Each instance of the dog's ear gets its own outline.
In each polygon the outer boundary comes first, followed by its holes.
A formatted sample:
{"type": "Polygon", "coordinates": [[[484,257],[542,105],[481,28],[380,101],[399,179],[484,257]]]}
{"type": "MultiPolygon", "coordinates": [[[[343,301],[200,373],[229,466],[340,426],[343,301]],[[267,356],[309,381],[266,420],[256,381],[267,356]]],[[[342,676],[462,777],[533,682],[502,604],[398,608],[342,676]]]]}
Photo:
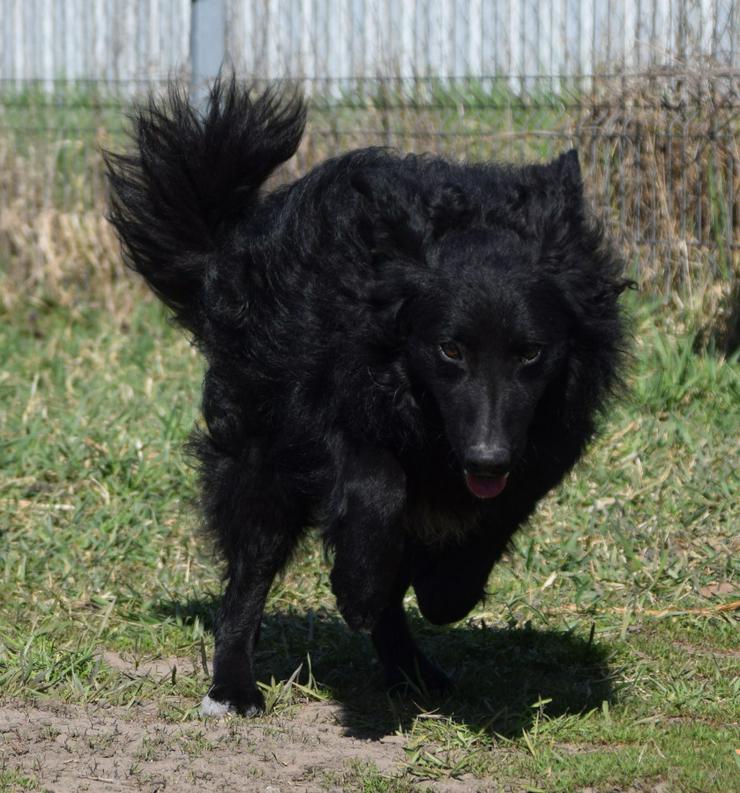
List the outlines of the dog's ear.
{"type": "Polygon", "coordinates": [[[548,167],[555,186],[555,200],[545,222],[540,264],[559,281],[561,294],[565,299],[571,313],[581,324],[596,327],[605,318],[613,316],[618,295],[625,289],[633,286],[633,282],[621,276],[625,265],[607,243],[602,224],[591,214],[585,202],[583,181],[577,151],[573,148],[552,161],[548,167]],[[582,266],[585,259],[591,263],[589,267],[582,266]]]}
{"type": "Polygon", "coordinates": [[[485,218],[486,223],[495,226],[511,229],[523,237],[531,236],[533,229],[531,191],[527,184],[521,182],[501,186],[496,195],[492,196],[489,203],[490,207],[486,213],[485,218]]]}
{"type": "Polygon", "coordinates": [[[588,235],[591,224],[586,208],[583,183],[577,151],[573,148],[561,155],[546,166],[544,172],[546,179],[542,194],[546,199],[541,204],[541,231],[544,249],[552,251],[562,250],[572,244],[576,246],[588,235]]]}
{"type": "Polygon", "coordinates": [[[426,230],[419,207],[419,201],[402,182],[377,169],[356,171],[350,178],[351,185],[362,196],[365,212],[365,222],[361,229],[362,236],[373,252],[382,256],[392,257],[401,254],[404,258],[423,259],[423,243],[426,230]]]}
{"type": "Polygon", "coordinates": [[[468,199],[462,188],[455,183],[447,182],[440,185],[427,197],[425,202],[430,224],[430,234],[432,238],[437,239],[450,229],[459,229],[467,224],[473,213],[468,199]]]}
{"type": "Polygon", "coordinates": [[[574,148],[561,155],[551,163],[551,168],[560,187],[565,207],[581,211],[584,201],[582,177],[578,154],[574,148]]]}
{"type": "Polygon", "coordinates": [[[461,229],[473,215],[473,210],[461,186],[451,182],[443,182],[426,195],[422,196],[414,192],[399,179],[377,170],[364,170],[351,175],[351,184],[363,197],[369,222],[363,236],[370,237],[373,249],[386,254],[399,253],[422,261],[425,241],[438,239],[451,229],[461,229]]]}

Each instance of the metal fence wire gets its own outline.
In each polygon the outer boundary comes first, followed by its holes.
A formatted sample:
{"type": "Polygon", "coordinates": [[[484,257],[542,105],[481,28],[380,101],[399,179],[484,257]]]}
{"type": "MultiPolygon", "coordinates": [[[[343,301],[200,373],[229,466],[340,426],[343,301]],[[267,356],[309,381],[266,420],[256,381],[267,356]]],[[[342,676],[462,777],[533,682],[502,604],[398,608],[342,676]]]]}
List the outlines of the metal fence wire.
{"type": "Polygon", "coordinates": [[[0,0],[0,267],[31,284],[64,291],[81,274],[119,273],[118,250],[104,221],[105,192],[100,149],[124,146],[125,112],[133,100],[175,78],[188,82],[196,98],[222,62],[250,81],[288,79],[299,82],[312,103],[309,129],[297,157],[286,168],[282,177],[295,176],[323,158],[358,146],[387,145],[410,151],[430,151],[461,159],[544,160],[571,146],[580,150],[586,185],[596,209],[631,260],[638,280],[663,292],[704,280],[730,279],[740,265],[739,68],[740,9],[730,0],[240,0],[0,0]]]}

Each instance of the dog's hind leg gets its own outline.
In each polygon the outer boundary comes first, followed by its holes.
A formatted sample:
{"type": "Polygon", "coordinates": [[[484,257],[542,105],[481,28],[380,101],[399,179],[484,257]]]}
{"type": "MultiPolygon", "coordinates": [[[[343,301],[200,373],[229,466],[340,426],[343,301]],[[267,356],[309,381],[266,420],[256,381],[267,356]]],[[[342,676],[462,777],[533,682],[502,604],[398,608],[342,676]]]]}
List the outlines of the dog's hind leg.
{"type": "Polygon", "coordinates": [[[338,474],[338,480],[330,509],[327,539],[335,551],[331,582],[339,610],[349,626],[356,630],[371,630],[387,606],[400,566],[404,543],[405,476],[403,470],[390,453],[375,449],[351,450],[344,455],[338,474]]]}
{"type": "Polygon", "coordinates": [[[217,617],[212,685],[202,704],[203,715],[223,715],[230,712],[251,716],[263,708],[264,700],[256,685],[253,660],[265,602],[273,579],[286,562],[302,527],[296,504],[277,488],[274,482],[263,473],[257,452],[238,460],[230,457],[209,460],[209,471],[204,471],[203,481],[206,516],[226,558],[228,583],[217,617]]]}

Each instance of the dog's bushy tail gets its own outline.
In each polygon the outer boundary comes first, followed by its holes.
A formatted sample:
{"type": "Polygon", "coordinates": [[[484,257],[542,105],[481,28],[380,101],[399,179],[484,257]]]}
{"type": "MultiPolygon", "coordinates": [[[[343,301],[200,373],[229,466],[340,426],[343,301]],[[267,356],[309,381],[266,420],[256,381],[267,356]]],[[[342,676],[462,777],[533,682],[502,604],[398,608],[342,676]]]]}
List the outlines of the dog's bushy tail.
{"type": "Polygon", "coordinates": [[[173,85],[164,100],[151,99],[135,111],[133,133],[134,153],[105,155],[111,191],[110,219],[119,233],[127,264],[141,275],[185,327],[195,331],[199,296],[209,264],[225,232],[240,218],[246,217],[257,201],[259,188],[278,165],[290,158],[299,146],[305,123],[305,106],[299,95],[275,87],[258,94],[246,87],[240,87],[233,78],[216,82],[210,92],[207,108],[202,115],[191,107],[183,90],[173,85]]]}

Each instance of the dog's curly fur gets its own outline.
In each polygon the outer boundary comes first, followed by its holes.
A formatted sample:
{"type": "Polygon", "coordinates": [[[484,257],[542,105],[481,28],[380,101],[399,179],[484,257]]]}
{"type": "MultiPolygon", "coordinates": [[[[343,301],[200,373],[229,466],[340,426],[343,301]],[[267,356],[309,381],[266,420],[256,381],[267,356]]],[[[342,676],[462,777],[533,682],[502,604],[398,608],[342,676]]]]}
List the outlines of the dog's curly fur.
{"type": "Polygon", "coordinates": [[[108,157],[113,221],[129,262],[192,334],[207,360],[203,405],[206,430],[192,442],[200,462],[205,519],[226,561],[228,583],[217,623],[213,685],[204,704],[205,711],[252,713],[261,706],[252,661],[266,594],[306,526],[319,526],[334,555],[332,584],[340,610],[351,627],[369,630],[390,684],[417,677],[430,688],[447,686],[447,678],[415,646],[402,609],[403,594],[413,585],[421,612],[435,624],[460,620],[481,599],[490,570],[518,526],[576,462],[593,432],[595,417],[617,381],[624,331],[617,297],[623,288],[622,265],[585,209],[577,155],[571,151],[548,165],[455,164],[434,156],[402,156],[384,149],[360,149],[323,163],[292,184],[267,192],[261,188],[271,172],[295,152],[303,131],[306,110],[298,95],[278,89],[256,93],[230,80],[215,84],[204,116],[196,113],[177,89],[136,111],[134,153],[108,157]]]}

